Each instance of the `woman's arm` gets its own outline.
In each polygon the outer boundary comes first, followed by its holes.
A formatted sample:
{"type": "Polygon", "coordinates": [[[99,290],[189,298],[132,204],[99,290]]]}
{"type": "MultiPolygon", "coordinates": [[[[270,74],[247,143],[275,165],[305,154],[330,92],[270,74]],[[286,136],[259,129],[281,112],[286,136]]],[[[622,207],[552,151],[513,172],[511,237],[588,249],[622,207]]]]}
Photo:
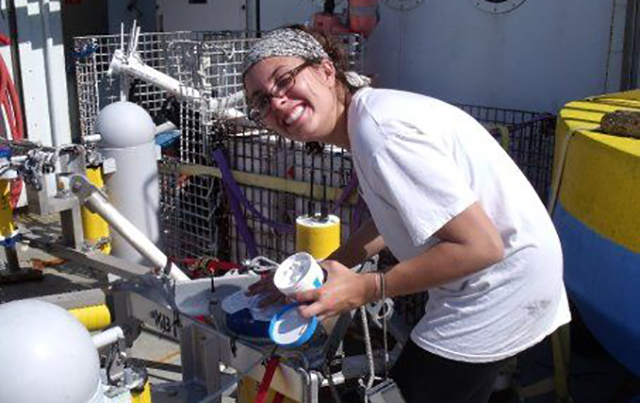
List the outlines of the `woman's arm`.
{"type": "Polygon", "coordinates": [[[504,256],[504,247],[501,237],[493,223],[478,203],[474,204],[452,219],[434,235],[440,239],[439,243],[424,253],[394,266],[385,276],[386,284],[386,295],[390,297],[416,293],[451,282],[484,269],[502,260],[504,256]]]}
{"type": "MultiPolygon", "coordinates": [[[[329,256],[325,261],[337,265],[342,265],[348,267],[352,267],[363,262],[369,257],[374,255],[384,248],[385,244],[376,227],[371,218],[358,229],[354,235],[349,238],[347,242],[329,256]]],[[[283,296],[273,283],[273,272],[268,276],[261,279],[248,287],[248,296],[262,294],[259,306],[267,306],[276,302],[285,300],[283,296]]]]}
{"type": "Polygon", "coordinates": [[[333,260],[338,262],[347,267],[353,267],[361,263],[370,257],[380,252],[385,246],[384,240],[378,231],[372,219],[369,219],[350,237],[345,244],[341,246],[328,257],[324,260],[333,260]]]}
{"type": "MultiPolygon", "coordinates": [[[[399,263],[386,273],[386,296],[390,297],[415,293],[448,283],[491,266],[503,259],[504,247],[496,227],[477,202],[446,223],[435,235],[440,239],[440,243],[414,258],[399,263]]],[[[335,315],[351,310],[380,298],[379,284],[375,273],[357,274],[336,262],[328,261],[322,263],[328,273],[328,280],[321,288],[296,294],[297,301],[316,301],[311,304],[300,307],[300,312],[305,316],[318,316],[322,318],[335,315]]]]}

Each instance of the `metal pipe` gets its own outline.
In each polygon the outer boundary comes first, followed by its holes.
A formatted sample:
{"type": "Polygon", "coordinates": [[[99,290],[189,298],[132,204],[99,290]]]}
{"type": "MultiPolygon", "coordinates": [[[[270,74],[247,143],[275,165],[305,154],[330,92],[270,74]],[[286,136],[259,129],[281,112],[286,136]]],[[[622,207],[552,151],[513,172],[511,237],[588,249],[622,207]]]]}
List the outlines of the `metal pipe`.
{"type": "Polygon", "coordinates": [[[184,85],[178,80],[147,65],[135,55],[126,56],[123,51],[119,49],[115,51],[107,75],[120,74],[124,76],[131,76],[153,84],[180,98],[205,102],[210,110],[215,111],[228,118],[236,118],[245,117],[242,112],[232,107],[240,103],[244,100],[244,91],[238,91],[225,97],[219,98],[212,98],[204,97],[198,89],[184,85]]]}
{"type": "Polygon", "coordinates": [[[114,343],[125,338],[123,330],[118,326],[106,330],[91,337],[96,348],[98,349],[103,347],[114,343]]]}
{"type": "Polygon", "coordinates": [[[135,56],[126,57],[121,50],[116,50],[109,69],[109,75],[116,73],[123,73],[140,79],[146,82],[152,83],[166,90],[172,94],[181,97],[189,99],[200,99],[201,95],[198,90],[184,85],[179,81],[145,64],[135,56]]]}
{"type": "Polygon", "coordinates": [[[168,269],[168,274],[175,280],[179,282],[183,282],[191,280],[174,263],[169,261],[165,254],[111,204],[107,200],[105,196],[83,176],[79,175],[73,175],[70,181],[70,185],[72,190],[80,199],[85,204],[89,210],[103,217],[110,225],[117,232],[134,247],[137,251],[151,262],[154,267],[160,270],[164,270],[168,269]]]}
{"type": "Polygon", "coordinates": [[[156,127],[155,131],[155,135],[169,131],[176,130],[177,126],[172,122],[168,121],[166,122],[161,124],[157,126],[156,127]]]}
{"type": "Polygon", "coordinates": [[[255,8],[256,16],[256,30],[260,35],[261,27],[261,0],[256,0],[255,8]]]}

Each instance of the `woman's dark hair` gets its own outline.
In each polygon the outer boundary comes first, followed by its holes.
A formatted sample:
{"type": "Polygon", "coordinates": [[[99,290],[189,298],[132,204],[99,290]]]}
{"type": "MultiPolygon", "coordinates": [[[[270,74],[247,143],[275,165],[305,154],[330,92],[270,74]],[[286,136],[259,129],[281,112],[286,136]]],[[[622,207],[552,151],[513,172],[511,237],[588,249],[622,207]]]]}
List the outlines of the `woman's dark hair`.
{"type": "Polygon", "coordinates": [[[336,77],[348,92],[352,94],[356,92],[359,88],[355,87],[348,82],[345,73],[348,68],[348,60],[347,55],[342,45],[335,39],[318,30],[306,26],[301,24],[295,24],[287,27],[287,28],[300,30],[305,32],[314,37],[323,48],[330,58],[334,65],[336,72],[336,77]]]}

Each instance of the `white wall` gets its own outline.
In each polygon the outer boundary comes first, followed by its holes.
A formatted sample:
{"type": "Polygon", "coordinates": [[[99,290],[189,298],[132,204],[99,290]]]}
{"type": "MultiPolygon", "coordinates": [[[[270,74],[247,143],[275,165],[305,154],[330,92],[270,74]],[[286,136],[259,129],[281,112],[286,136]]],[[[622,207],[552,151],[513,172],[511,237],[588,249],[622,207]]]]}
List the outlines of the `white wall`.
{"type": "Polygon", "coordinates": [[[269,30],[292,24],[305,23],[310,22],[314,13],[322,10],[321,6],[322,2],[309,0],[261,0],[261,30],[269,30]]]}
{"type": "MultiPolygon", "coordinates": [[[[256,29],[256,0],[210,0],[205,4],[188,4],[188,0],[156,0],[157,5],[158,27],[165,31],[188,30],[223,30],[256,29]]],[[[260,0],[260,30],[268,30],[296,23],[304,23],[310,21],[313,14],[321,9],[322,1],[304,0],[260,0]]]]}
{"type": "Polygon", "coordinates": [[[55,0],[40,2],[25,0],[15,0],[18,50],[20,55],[20,68],[22,88],[21,96],[23,101],[27,135],[30,140],[40,142],[45,145],[57,145],[69,143],[71,139],[62,30],[60,0],[55,0]]]}
{"type": "Polygon", "coordinates": [[[200,31],[240,30],[246,29],[247,13],[246,0],[210,0],[205,4],[189,4],[188,0],[156,0],[157,4],[158,24],[158,28],[167,31],[179,31],[177,30],[200,31]]]}
{"type": "MultiPolygon", "coordinates": [[[[381,20],[368,45],[368,68],[379,76],[378,85],[417,91],[447,100],[489,106],[556,112],[567,101],[607,91],[606,77],[607,65],[614,74],[621,52],[615,52],[622,40],[614,40],[614,52],[609,52],[613,0],[528,0],[518,8],[508,13],[495,15],[477,9],[470,0],[427,0],[415,9],[407,11],[398,11],[381,4],[381,20]]],[[[613,35],[621,35],[622,29],[616,29],[613,35]]],[[[624,10],[624,5],[619,5],[617,10],[624,10]]],[[[618,18],[617,23],[624,24],[623,19],[618,18]]],[[[608,87],[615,87],[615,83],[609,83],[608,87]]],[[[616,79],[611,74],[609,80],[616,79]]]]}
{"type": "Polygon", "coordinates": [[[108,0],[108,19],[109,33],[116,34],[120,33],[121,22],[125,24],[125,32],[129,32],[134,20],[137,21],[138,26],[140,26],[143,32],[152,32],[156,30],[156,0],[108,0]]]}

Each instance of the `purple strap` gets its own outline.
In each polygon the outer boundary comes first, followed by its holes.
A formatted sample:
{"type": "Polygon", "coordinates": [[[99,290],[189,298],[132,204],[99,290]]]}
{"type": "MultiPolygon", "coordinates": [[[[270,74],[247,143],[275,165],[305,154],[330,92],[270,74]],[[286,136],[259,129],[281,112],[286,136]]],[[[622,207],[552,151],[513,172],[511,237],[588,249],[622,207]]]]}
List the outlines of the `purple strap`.
{"type": "Polygon", "coordinates": [[[235,218],[237,229],[247,248],[251,258],[258,256],[257,244],[253,235],[249,228],[242,210],[241,211],[240,202],[237,197],[236,193],[240,193],[237,185],[230,172],[223,152],[221,148],[216,148],[213,153],[213,156],[216,161],[221,172],[222,178],[233,214],[235,218]]]}
{"type": "Polygon", "coordinates": [[[295,229],[293,225],[276,222],[271,220],[266,217],[252,205],[244,195],[232,175],[223,152],[221,148],[217,148],[214,152],[214,157],[221,172],[223,180],[237,200],[242,204],[261,222],[273,228],[278,232],[289,233],[295,233],[295,229]]]}
{"type": "Polygon", "coordinates": [[[341,206],[341,205],[345,203],[351,195],[357,188],[359,183],[358,180],[357,175],[353,172],[347,185],[343,190],[340,196],[333,205],[332,212],[337,211],[341,206]]]}
{"type": "Polygon", "coordinates": [[[241,236],[248,248],[252,258],[258,255],[257,249],[257,245],[253,236],[247,225],[245,217],[240,206],[243,205],[255,217],[261,222],[273,228],[275,231],[285,233],[295,233],[295,226],[276,222],[268,219],[249,202],[244,195],[232,175],[222,148],[216,148],[212,154],[221,172],[222,179],[225,185],[225,188],[229,197],[231,207],[241,236]]]}
{"type": "MultiPolygon", "coordinates": [[[[219,147],[213,151],[213,157],[217,165],[221,172],[221,176],[226,190],[239,233],[247,247],[249,253],[252,258],[258,256],[258,251],[257,244],[253,235],[249,228],[244,214],[241,207],[243,205],[255,217],[261,222],[273,228],[275,231],[283,233],[295,233],[295,228],[293,225],[275,222],[267,218],[259,211],[254,207],[244,195],[234,178],[228,165],[223,149],[219,147]]],[[[345,203],[358,186],[358,179],[354,172],[347,185],[343,190],[340,196],[333,205],[332,212],[334,212],[345,203]]],[[[362,207],[357,205],[355,213],[358,219],[360,218],[362,207]]]]}

